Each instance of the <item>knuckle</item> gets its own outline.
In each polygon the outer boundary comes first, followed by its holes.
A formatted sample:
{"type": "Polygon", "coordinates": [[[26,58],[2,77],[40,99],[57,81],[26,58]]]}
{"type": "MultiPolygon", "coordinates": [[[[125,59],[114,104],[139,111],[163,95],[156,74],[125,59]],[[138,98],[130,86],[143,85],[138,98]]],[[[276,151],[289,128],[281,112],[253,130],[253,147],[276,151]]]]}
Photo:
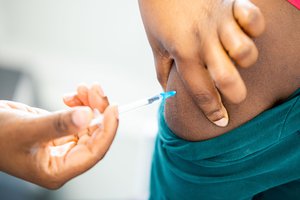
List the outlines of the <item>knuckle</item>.
{"type": "Polygon", "coordinates": [[[252,24],[257,22],[258,19],[259,21],[262,15],[261,16],[261,12],[259,8],[255,6],[251,6],[248,10],[248,12],[246,16],[246,20],[248,24],[252,24]]]}
{"type": "Polygon", "coordinates": [[[252,51],[253,47],[254,46],[250,43],[252,42],[244,42],[242,43],[230,53],[230,55],[234,60],[238,62],[241,61],[242,61],[250,56],[251,56],[252,51]]]}
{"type": "Polygon", "coordinates": [[[210,120],[215,121],[222,119],[224,116],[223,112],[222,111],[221,107],[217,108],[214,109],[210,110],[209,110],[203,113],[210,119],[210,120]]]}
{"type": "Polygon", "coordinates": [[[63,118],[63,114],[61,112],[55,119],[53,122],[54,129],[59,133],[64,132],[68,130],[68,128],[67,124],[63,118]]]}
{"type": "Polygon", "coordinates": [[[60,188],[64,185],[66,181],[61,178],[60,176],[51,174],[48,172],[47,172],[44,177],[44,184],[40,184],[44,187],[51,190],[55,190],[60,188]]]}
{"type": "Polygon", "coordinates": [[[215,78],[216,86],[219,88],[227,88],[235,84],[236,82],[236,77],[231,74],[223,73],[222,74],[218,74],[215,78]]]}
{"type": "Polygon", "coordinates": [[[214,101],[213,95],[209,92],[205,91],[207,92],[199,92],[195,94],[194,93],[194,97],[197,103],[201,105],[205,105],[210,104],[214,101]]]}
{"type": "Polygon", "coordinates": [[[49,182],[43,187],[47,187],[45,188],[52,190],[56,190],[60,188],[64,185],[64,182],[59,181],[47,180],[49,182]]]}
{"type": "Polygon", "coordinates": [[[49,184],[45,185],[46,188],[50,190],[56,190],[62,187],[63,184],[60,184],[52,182],[53,183],[47,183],[49,184]]]}
{"type": "Polygon", "coordinates": [[[170,55],[169,59],[170,58],[176,60],[174,61],[185,62],[189,62],[193,61],[198,60],[199,53],[200,49],[195,46],[193,46],[194,42],[187,38],[182,38],[182,36],[179,36],[178,40],[171,42],[168,48],[168,51],[170,55]]]}

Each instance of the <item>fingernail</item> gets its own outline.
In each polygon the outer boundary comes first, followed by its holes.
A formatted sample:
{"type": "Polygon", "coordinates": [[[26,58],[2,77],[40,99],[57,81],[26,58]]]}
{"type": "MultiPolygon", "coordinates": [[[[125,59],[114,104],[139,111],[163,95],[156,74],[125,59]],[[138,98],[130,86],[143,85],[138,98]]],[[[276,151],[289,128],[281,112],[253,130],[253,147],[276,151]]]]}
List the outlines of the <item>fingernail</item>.
{"type": "Polygon", "coordinates": [[[72,114],[72,120],[75,125],[79,128],[84,128],[88,126],[89,125],[92,113],[90,109],[88,108],[84,108],[84,107],[82,108],[77,108],[77,110],[75,110],[72,114]]]}
{"type": "Polygon", "coordinates": [[[217,121],[213,122],[215,124],[220,127],[226,127],[227,126],[229,121],[227,117],[226,119],[225,117],[217,121]]]}
{"type": "Polygon", "coordinates": [[[98,94],[102,97],[106,97],[105,96],[103,89],[99,86],[98,88],[97,86],[97,90],[98,94]]]}
{"type": "Polygon", "coordinates": [[[65,94],[64,93],[63,98],[65,101],[69,101],[73,99],[74,95],[75,94],[65,94]]]}
{"type": "Polygon", "coordinates": [[[92,86],[92,87],[101,97],[105,97],[104,91],[103,90],[98,82],[94,82],[92,86]]]}

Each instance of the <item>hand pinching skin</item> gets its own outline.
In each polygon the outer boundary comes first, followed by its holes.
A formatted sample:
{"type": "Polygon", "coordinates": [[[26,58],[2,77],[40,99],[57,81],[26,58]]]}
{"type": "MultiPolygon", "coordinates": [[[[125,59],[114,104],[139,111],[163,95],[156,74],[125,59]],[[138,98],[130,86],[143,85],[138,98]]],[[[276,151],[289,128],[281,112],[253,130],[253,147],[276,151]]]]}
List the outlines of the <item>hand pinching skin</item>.
{"type": "Polygon", "coordinates": [[[194,100],[209,120],[219,126],[227,126],[229,120],[227,112],[222,103],[221,94],[232,103],[240,103],[245,99],[247,91],[245,85],[234,63],[245,68],[250,66],[255,63],[258,57],[258,51],[251,38],[259,36],[264,30],[264,19],[262,14],[259,9],[253,3],[248,0],[208,0],[187,0],[183,1],[177,0],[139,0],[140,9],[146,32],[153,52],[158,79],[163,88],[166,89],[169,72],[174,62],[176,64],[176,68],[185,86],[194,100]]]}

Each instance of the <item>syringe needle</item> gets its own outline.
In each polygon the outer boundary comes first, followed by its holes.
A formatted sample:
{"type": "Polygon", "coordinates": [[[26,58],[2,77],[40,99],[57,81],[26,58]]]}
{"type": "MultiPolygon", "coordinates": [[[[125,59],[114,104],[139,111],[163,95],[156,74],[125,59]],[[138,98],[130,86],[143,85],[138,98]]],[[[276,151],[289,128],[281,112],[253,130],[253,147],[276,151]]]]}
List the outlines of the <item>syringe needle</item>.
{"type": "MultiPolygon", "coordinates": [[[[176,91],[167,91],[169,92],[164,92],[157,95],[153,96],[149,98],[139,100],[128,104],[124,105],[118,107],[119,114],[125,113],[136,109],[144,106],[149,105],[160,100],[164,100],[173,96],[176,94],[176,91]]],[[[103,119],[103,116],[98,114],[98,116],[91,121],[90,126],[95,126],[93,125],[101,124],[103,119]]]]}

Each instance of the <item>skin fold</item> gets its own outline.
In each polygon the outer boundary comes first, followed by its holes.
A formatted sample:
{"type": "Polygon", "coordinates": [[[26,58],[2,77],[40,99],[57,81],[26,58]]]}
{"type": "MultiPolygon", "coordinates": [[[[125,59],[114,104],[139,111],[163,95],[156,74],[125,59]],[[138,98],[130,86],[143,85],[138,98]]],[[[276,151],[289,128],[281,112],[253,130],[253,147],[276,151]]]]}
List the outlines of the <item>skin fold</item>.
{"type": "MultiPolygon", "coordinates": [[[[225,133],[248,121],[268,109],[283,101],[300,87],[300,61],[299,57],[300,47],[300,12],[286,1],[278,0],[267,0],[259,1],[257,0],[252,2],[259,7],[265,17],[266,25],[265,33],[254,41],[260,53],[257,63],[248,69],[237,68],[246,85],[248,92],[247,98],[241,104],[234,104],[225,99],[224,104],[228,111],[230,117],[230,121],[227,127],[223,128],[218,127],[209,122],[192,97],[182,79],[175,64],[173,66],[168,81],[167,90],[177,90],[177,96],[170,99],[167,103],[165,109],[165,116],[167,123],[173,132],[180,137],[192,141],[197,141],[209,139],[225,133]]],[[[201,77],[191,76],[188,78],[197,80],[201,77]]]]}
{"type": "Polygon", "coordinates": [[[223,105],[221,100],[225,99],[233,103],[239,103],[245,99],[247,93],[245,85],[236,67],[231,59],[241,67],[245,68],[249,67],[256,62],[258,55],[257,49],[251,38],[259,36],[264,30],[264,18],[258,7],[257,7],[249,0],[152,0],[139,0],[140,9],[146,32],[153,52],[158,79],[165,90],[169,75],[173,63],[188,92],[192,97],[196,104],[202,111],[209,120],[219,126],[226,126],[228,123],[228,115],[226,109],[223,105]]]}

